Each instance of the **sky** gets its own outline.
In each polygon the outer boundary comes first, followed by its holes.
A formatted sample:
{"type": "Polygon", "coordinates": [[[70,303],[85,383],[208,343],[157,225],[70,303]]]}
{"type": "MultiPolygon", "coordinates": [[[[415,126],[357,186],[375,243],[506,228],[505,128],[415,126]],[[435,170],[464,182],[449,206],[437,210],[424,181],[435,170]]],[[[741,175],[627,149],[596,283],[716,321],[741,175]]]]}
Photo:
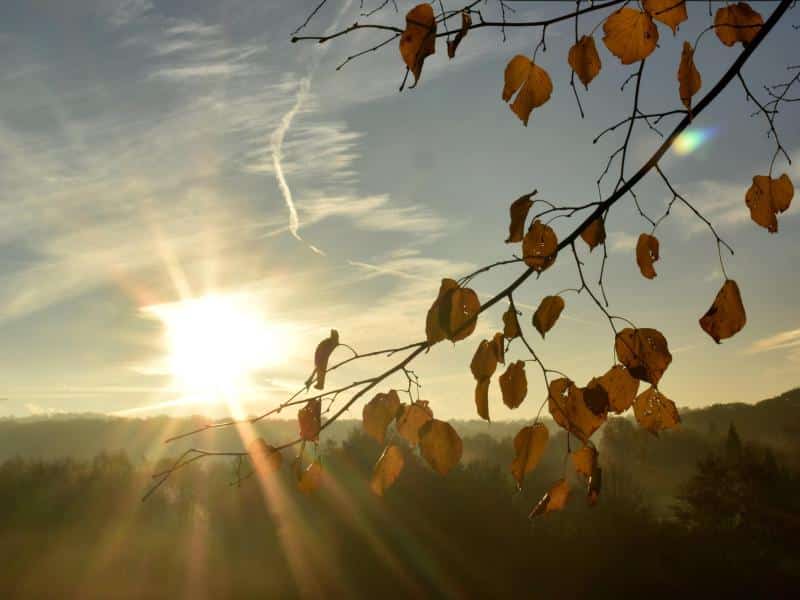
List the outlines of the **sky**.
{"type": "MultiPolygon", "coordinates": [[[[587,91],[579,90],[587,118],[581,119],[570,89],[567,56],[573,23],[547,30],[547,49],[536,57],[555,83],[552,97],[524,126],[500,99],[505,63],[517,53],[530,54],[539,31],[483,29],[470,32],[451,61],[442,43],[426,62],[419,87],[398,92],[404,71],[395,41],[336,70],[344,59],[385,39],[385,32],[359,31],[326,44],[289,42],[292,33],[318,3],[289,0],[79,0],[7,0],[0,13],[0,416],[96,412],[128,415],[257,412],[283,401],[310,374],[315,345],[335,327],[342,341],[362,353],[422,340],[426,313],[443,277],[457,278],[482,265],[509,258],[519,249],[506,243],[509,203],[532,189],[555,204],[582,204],[597,198],[596,179],[624,134],[621,129],[593,145],[596,134],[629,114],[633,90],[619,87],[636,66],[621,66],[595,35],[604,68],[587,91]],[[219,369],[238,376],[235,397],[214,387],[219,369]]],[[[779,217],[779,234],[771,235],[750,221],[743,197],[753,175],[766,173],[774,147],[763,119],[736,82],[691,126],[705,141],[690,152],[670,152],[660,163],[676,187],[711,220],[737,253],[725,257],[726,273],[740,284],[749,322],[737,336],[717,346],[697,325],[723,281],[713,236],[690,212],[677,206],[658,230],[662,254],[652,282],[639,275],[633,249],[638,234],[650,230],[628,197],[617,204],[605,225],[609,232],[606,283],[611,312],[665,333],[674,359],[659,388],[680,406],[697,407],[719,402],[755,402],[800,385],[800,319],[798,274],[800,219],[795,205],[779,217]]],[[[529,325],[541,297],[577,284],[574,261],[565,253],[539,280],[531,280],[515,294],[522,321],[546,366],[566,373],[580,385],[611,367],[613,338],[608,323],[586,295],[567,294],[564,315],[544,341],[529,325]]],[[[482,316],[474,336],[459,344],[439,343],[413,364],[425,397],[440,418],[475,418],[470,359],[479,340],[502,327],[503,303],[482,316]]],[[[641,104],[649,113],[680,107],[675,75],[682,45],[708,23],[707,3],[689,3],[690,21],[675,35],[660,25],[660,46],[645,66],[641,104]]],[[[798,9],[789,13],[744,68],[744,76],[762,100],[765,85],[788,80],[786,66],[798,64],[798,9]]],[[[364,18],[358,1],[329,0],[303,33],[331,33],[364,18]]],[[[515,412],[503,407],[496,381],[489,393],[492,419],[532,418],[546,394],[536,366],[528,363],[529,397],[515,412]]],[[[800,181],[799,104],[789,104],[776,121],[793,165],[778,158],[775,170],[800,181]]],[[[738,54],[708,33],[694,57],[707,90],[738,54]]],[[[647,177],[636,190],[644,211],[657,217],[672,197],[656,177],[647,177]]],[[[657,133],[637,125],[628,160],[630,174],[661,143],[657,133]]],[[[475,279],[472,285],[484,301],[520,273],[513,264],[475,279]]],[[[330,385],[341,385],[373,374],[392,363],[381,359],[330,375],[330,385]]],[[[519,4],[510,19],[535,19],[565,11],[573,3],[519,4]]],[[[409,3],[399,2],[400,14],[389,4],[371,20],[402,27],[409,3]]],[[[579,246],[592,286],[597,280],[601,253],[579,246]]],[[[562,238],[576,225],[574,218],[553,223],[562,238]]],[[[601,22],[596,12],[580,21],[582,31],[601,22]]],[[[482,8],[487,18],[499,9],[493,1],[482,8]]],[[[774,4],[763,1],[756,8],[766,15],[774,4]]]]}

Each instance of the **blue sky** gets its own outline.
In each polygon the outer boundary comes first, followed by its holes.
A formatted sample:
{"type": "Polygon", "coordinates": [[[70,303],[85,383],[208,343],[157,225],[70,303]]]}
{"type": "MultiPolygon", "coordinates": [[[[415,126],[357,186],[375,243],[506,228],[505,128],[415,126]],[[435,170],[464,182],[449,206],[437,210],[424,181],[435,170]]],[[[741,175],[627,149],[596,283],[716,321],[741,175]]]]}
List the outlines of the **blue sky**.
{"type": "MultiPolygon", "coordinates": [[[[554,94],[524,128],[500,99],[504,65],[514,54],[530,52],[539,34],[524,30],[471,32],[450,62],[442,45],[426,63],[419,87],[397,93],[403,70],[395,43],[335,71],[342,59],[383,39],[380,33],[360,32],[327,44],[291,44],[288,38],[317,2],[94,0],[52,2],[7,1],[0,8],[0,178],[0,414],[95,411],[113,412],[180,403],[169,411],[224,413],[224,404],[192,403],[170,369],[169,330],[154,308],[210,293],[241,299],[270,325],[280,356],[252,371],[254,385],[240,401],[247,412],[278,403],[309,374],[314,345],[335,326],[343,341],[363,351],[417,341],[424,333],[424,316],[442,277],[459,277],[477,266],[510,257],[515,248],[504,244],[509,202],[534,188],[555,203],[582,203],[596,199],[595,180],[621,137],[608,136],[593,146],[596,133],[629,113],[632,88],[618,89],[633,67],[620,66],[596,37],[604,69],[582,97],[588,117],[580,120],[567,80],[571,25],[548,31],[547,50],[536,59],[554,79],[554,94]],[[283,177],[295,208],[302,241],[292,236],[283,177]]],[[[713,237],[686,211],[677,209],[658,231],[662,254],[655,281],[643,280],[635,264],[633,242],[648,227],[628,199],[620,202],[609,217],[608,289],[612,312],[666,333],[675,358],[660,388],[680,406],[762,399],[799,384],[800,350],[797,267],[800,224],[795,205],[779,218],[780,234],[771,235],[751,222],[743,198],[753,174],[765,173],[774,147],[740,86],[734,83],[692,127],[714,134],[692,154],[667,156],[661,163],[682,193],[708,216],[737,251],[725,268],[740,283],[749,321],[742,333],[718,346],[696,325],[722,283],[713,237]]],[[[580,384],[610,367],[612,341],[607,323],[587,298],[570,294],[563,317],[544,342],[529,333],[548,366],[565,372],[580,384]]],[[[475,415],[469,360],[479,339],[501,326],[500,311],[488,312],[473,337],[457,346],[441,343],[414,365],[436,413],[444,418],[475,415]]],[[[676,73],[681,44],[707,24],[706,3],[689,3],[690,19],[675,36],[660,26],[660,47],[646,64],[642,104],[649,112],[679,108],[676,73]]],[[[784,67],[797,63],[797,10],[790,12],[743,70],[754,90],[789,79],[784,67]]],[[[540,280],[528,284],[516,295],[527,325],[540,298],[576,283],[574,263],[565,254],[540,280]]],[[[738,53],[721,45],[712,32],[704,37],[696,56],[706,92],[738,53]]],[[[359,2],[330,1],[310,23],[306,33],[333,31],[358,20],[359,2]]],[[[496,385],[490,394],[493,418],[531,417],[545,394],[539,376],[529,367],[529,399],[513,413],[502,406],[496,385]]],[[[778,117],[783,142],[796,164],[778,163],[777,170],[800,180],[796,103],[778,117]]],[[[671,195],[651,176],[638,189],[644,210],[658,216],[671,195]]],[[[629,165],[640,164],[659,143],[658,135],[641,126],[635,131],[629,165]]],[[[512,265],[475,280],[474,288],[485,297],[515,277],[520,268],[512,265]]],[[[555,14],[573,3],[518,7],[515,19],[555,14]]],[[[390,5],[373,19],[401,27],[407,2],[396,15],[390,5]]],[[[342,373],[344,384],[386,363],[342,373]]],[[[600,264],[597,250],[585,259],[593,282],[600,264]]],[[[561,219],[556,230],[565,235],[574,224],[561,219]]],[[[595,27],[601,17],[590,14],[582,27],[595,27]]],[[[773,3],[757,4],[766,16],[773,3]]]]}

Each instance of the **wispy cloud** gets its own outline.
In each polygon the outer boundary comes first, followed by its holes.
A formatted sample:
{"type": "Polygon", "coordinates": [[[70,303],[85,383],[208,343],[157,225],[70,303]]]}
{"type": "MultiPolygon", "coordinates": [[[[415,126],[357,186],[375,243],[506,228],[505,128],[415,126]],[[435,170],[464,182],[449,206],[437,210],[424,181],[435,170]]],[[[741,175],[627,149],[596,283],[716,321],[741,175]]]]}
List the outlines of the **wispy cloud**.
{"type": "Polygon", "coordinates": [[[758,353],[800,347],[800,328],[782,331],[767,337],[762,338],[752,343],[746,352],[751,353],[758,353]]]}

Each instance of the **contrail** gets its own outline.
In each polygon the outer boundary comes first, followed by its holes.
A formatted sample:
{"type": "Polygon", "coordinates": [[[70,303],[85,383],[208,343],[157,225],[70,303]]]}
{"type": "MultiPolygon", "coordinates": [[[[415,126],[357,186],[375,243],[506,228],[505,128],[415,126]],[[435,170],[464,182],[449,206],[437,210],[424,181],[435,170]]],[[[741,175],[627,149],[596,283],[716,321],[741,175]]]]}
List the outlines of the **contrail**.
{"type": "Polygon", "coordinates": [[[272,134],[270,140],[272,153],[273,165],[277,181],[289,213],[289,231],[296,239],[305,243],[315,252],[319,254],[325,254],[320,250],[304,240],[299,234],[299,220],[298,215],[291,192],[284,174],[281,162],[283,158],[282,148],[285,136],[288,131],[295,116],[300,110],[308,95],[310,87],[310,77],[306,77],[300,80],[294,105],[282,118],[280,124],[272,134]]]}

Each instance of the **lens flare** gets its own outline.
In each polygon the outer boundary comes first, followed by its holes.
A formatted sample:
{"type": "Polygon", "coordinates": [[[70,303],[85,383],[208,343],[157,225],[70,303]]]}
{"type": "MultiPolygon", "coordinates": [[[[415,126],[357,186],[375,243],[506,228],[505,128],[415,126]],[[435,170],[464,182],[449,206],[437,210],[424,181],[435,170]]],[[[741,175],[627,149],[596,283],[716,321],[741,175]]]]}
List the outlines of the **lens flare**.
{"type": "Polygon", "coordinates": [[[712,138],[715,130],[711,129],[698,128],[681,133],[675,141],[673,147],[675,153],[680,156],[685,156],[690,154],[712,138]]]}

